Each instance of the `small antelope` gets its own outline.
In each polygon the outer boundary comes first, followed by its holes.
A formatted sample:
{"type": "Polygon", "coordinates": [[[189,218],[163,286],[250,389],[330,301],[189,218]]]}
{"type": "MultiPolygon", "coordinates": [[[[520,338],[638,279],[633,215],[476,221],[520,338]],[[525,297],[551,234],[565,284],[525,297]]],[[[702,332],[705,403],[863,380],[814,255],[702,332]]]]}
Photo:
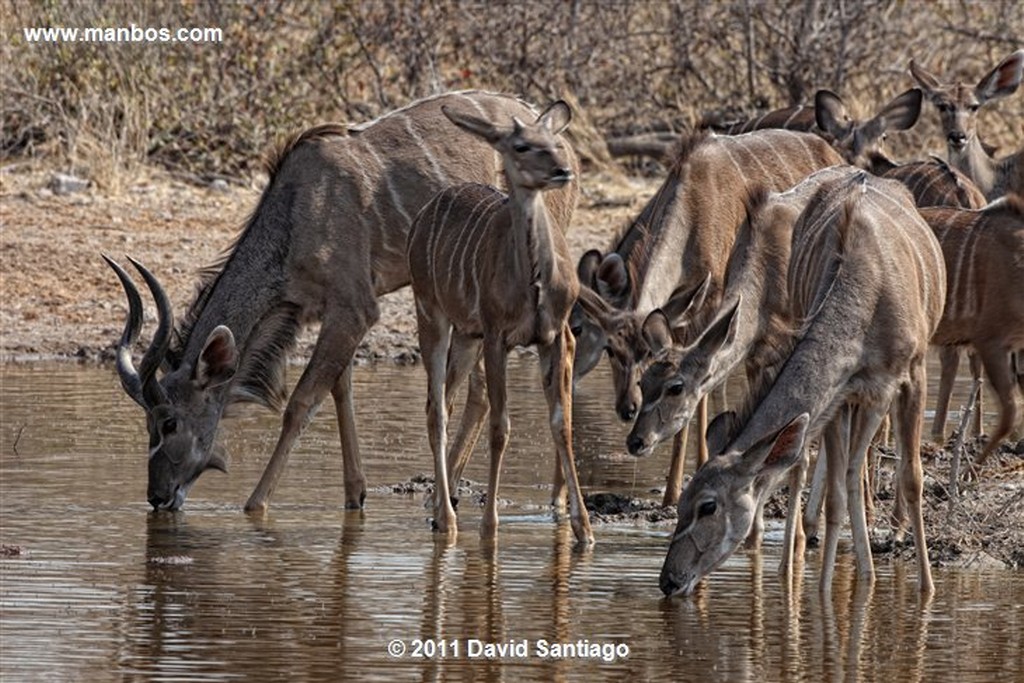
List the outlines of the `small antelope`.
{"type": "MultiPolygon", "coordinates": [[[[901,492],[911,514],[918,559],[919,590],[928,594],[933,590],[921,508],[922,478],[919,448],[925,389],[925,354],[941,316],[945,293],[945,272],[942,253],[932,231],[919,216],[908,191],[900,184],[859,173],[821,185],[795,224],[786,286],[795,318],[804,322],[790,340],[788,353],[766,395],[754,398],[740,414],[721,414],[709,428],[709,446],[715,455],[697,471],[681,495],[676,526],[659,582],[665,595],[690,595],[699,581],[728,558],[749,534],[758,507],[789,468],[804,467],[803,443],[823,429],[828,461],[828,504],[821,587],[830,590],[840,527],[848,504],[859,575],[874,580],[863,502],[862,469],[866,451],[891,402],[895,399],[901,492]]],[[[644,409],[636,422],[653,422],[652,431],[659,433],[662,412],[644,409]]]]}
{"type": "Polygon", "coordinates": [[[998,398],[1000,409],[999,423],[974,463],[980,467],[1016,424],[1015,386],[1016,373],[1011,367],[1011,354],[1024,349],[1024,209],[1024,198],[1010,195],[977,211],[944,207],[920,209],[920,213],[933,230],[945,257],[947,277],[947,298],[941,321],[931,342],[942,347],[969,345],[977,352],[990,386],[998,398]]]}
{"type": "MultiPolygon", "coordinates": [[[[641,401],[638,378],[652,356],[641,331],[645,315],[663,303],[678,312],[673,316],[679,344],[690,340],[703,329],[719,304],[726,265],[735,236],[746,215],[744,199],[751,188],[763,186],[773,190],[787,190],[818,169],[842,163],[841,157],[821,137],[791,131],[770,129],[738,136],[694,135],[678,149],[675,163],[663,184],[606,256],[594,250],[584,255],[579,266],[584,286],[591,283],[606,305],[584,292],[576,306],[594,325],[588,329],[579,315],[573,317],[578,337],[577,359],[589,366],[602,349],[608,352],[616,393],[616,411],[623,420],[633,420],[641,401]]],[[[681,485],[686,428],[675,440],[664,504],[675,505],[681,485]]],[[[699,461],[706,460],[706,447],[700,438],[699,461]]],[[[706,402],[699,413],[706,420],[706,402]]]]}
{"type": "Polygon", "coordinates": [[[963,172],[975,182],[990,201],[1010,192],[1024,196],[1024,148],[997,160],[981,141],[977,129],[977,114],[986,103],[1011,95],[1018,89],[1024,75],[1024,50],[1017,50],[1006,58],[972,87],[961,82],[945,83],[911,59],[910,66],[911,75],[923,89],[938,111],[945,136],[950,163],[963,172]]]}
{"type": "Polygon", "coordinates": [[[494,538],[498,524],[497,501],[501,465],[510,430],[505,391],[507,352],[516,345],[538,345],[551,428],[561,470],[568,484],[571,524],[578,543],[594,543],[575,468],[572,446],[572,367],[574,343],[567,320],[579,286],[563,235],[552,222],[540,194],[563,187],[574,178],[569,155],[557,136],[570,124],[571,110],[564,101],[557,101],[531,124],[511,116],[483,117],[445,106],[441,110],[453,124],[490,144],[501,156],[509,186],[508,196],[488,185],[462,184],[443,190],[420,211],[411,228],[408,246],[409,270],[415,295],[419,338],[428,378],[427,419],[435,471],[435,528],[452,538],[456,534],[457,522],[449,493],[447,466],[447,407],[445,388],[449,351],[453,338],[482,339],[486,387],[490,408],[490,439],[491,457],[488,494],[481,529],[483,538],[494,538]]]}
{"type": "MultiPolygon", "coordinates": [[[[250,511],[265,511],[296,441],[328,393],[334,398],[344,463],[345,507],[362,507],[366,490],[355,429],[351,361],[363,336],[379,317],[377,297],[409,284],[406,244],[411,219],[439,190],[452,184],[473,181],[501,184],[501,169],[491,147],[447,123],[440,110],[444,104],[471,109],[484,116],[536,116],[533,107],[511,96],[468,90],[426,98],[361,126],[349,128],[332,124],[312,128],[290,139],[270,160],[268,185],[234,244],[219,263],[205,270],[195,299],[176,328],[166,295],[155,276],[136,264],[158,305],[159,326],[137,370],[130,351],[141,329],[142,305],[138,289],[122,269],[114,267],[128,297],[129,313],[118,347],[118,372],[125,392],[145,410],[150,438],[148,500],[155,509],[179,509],[202,471],[225,467],[214,446],[223,410],[233,403],[248,401],[278,410],[287,402],[277,444],[260,480],[244,507],[250,511]],[[287,357],[301,328],[316,321],[321,323],[316,345],[301,377],[289,396],[283,376],[287,357]]],[[[575,179],[564,188],[547,194],[552,221],[563,230],[568,226],[579,192],[575,179]]]]}

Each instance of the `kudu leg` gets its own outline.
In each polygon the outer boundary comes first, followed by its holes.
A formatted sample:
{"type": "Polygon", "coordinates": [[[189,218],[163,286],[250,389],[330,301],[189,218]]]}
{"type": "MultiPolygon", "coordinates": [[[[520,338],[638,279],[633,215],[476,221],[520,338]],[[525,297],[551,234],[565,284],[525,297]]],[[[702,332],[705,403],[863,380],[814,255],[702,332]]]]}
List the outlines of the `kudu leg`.
{"type": "Polygon", "coordinates": [[[975,468],[980,468],[989,456],[1010,433],[1016,421],[1016,408],[1013,394],[1017,380],[1011,368],[1011,354],[996,346],[978,348],[978,354],[983,365],[988,382],[1000,405],[999,418],[997,425],[990,435],[985,447],[973,463],[975,468]]]}
{"type": "MultiPolygon", "coordinates": [[[[662,507],[674,507],[678,502],[681,492],[685,466],[686,447],[689,436],[689,423],[674,436],[670,467],[666,482],[666,488],[663,498],[662,507]]],[[[698,403],[697,451],[695,471],[707,462],[709,455],[706,436],[708,424],[708,402],[709,398],[706,393],[698,403]]]]}
{"type": "Polygon", "coordinates": [[[458,335],[453,338],[449,353],[445,391],[448,414],[452,413],[454,399],[461,383],[468,376],[470,377],[465,405],[457,434],[452,443],[447,461],[450,492],[456,497],[458,483],[479,437],[488,408],[481,353],[482,347],[478,340],[458,335]]]}
{"type": "MultiPolygon", "coordinates": [[[[359,319],[325,320],[308,364],[290,396],[284,413],[282,428],[278,441],[259,481],[244,507],[247,512],[266,512],[270,499],[285,468],[291,450],[326,395],[342,380],[343,401],[351,401],[351,392],[344,389],[343,375],[350,366],[356,347],[378,316],[376,305],[372,298],[359,319]]],[[[343,457],[354,461],[345,465],[346,472],[360,472],[357,438],[353,424],[339,425],[342,435],[343,457]],[[350,448],[346,451],[346,442],[348,438],[350,448]],[[347,431],[352,437],[344,436],[347,431]]],[[[361,497],[357,490],[365,487],[365,481],[352,483],[353,497],[361,497]]],[[[352,414],[350,405],[342,416],[347,424],[352,414]]],[[[352,502],[346,493],[346,503],[352,502]]]]}
{"type": "MultiPolygon", "coordinates": [[[[975,402],[974,423],[974,436],[979,437],[983,432],[984,412],[983,399],[984,393],[981,384],[978,384],[978,389],[975,402]]],[[[982,362],[979,354],[973,351],[968,351],[968,357],[972,380],[979,380],[982,375],[982,362]]]]}
{"type": "Polygon", "coordinates": [[[853,418],[851,426],[850,451],[846,469],[846,490],[851,531],[855,553],[858,575],[869,581],[874,581],[874,572],[870,544],[865,496],[872,495],[865,485],[865,470],[868,452],[872,447],[874,438],[886,415],[884,410],[873,410],[858,406],[853,411],[853,418]]]}
{"type": "Polygon", "coordinates": [[[899,461],[898,481],[913,529],[919,572],[919,588],[922,593],[931,594],[934,590],[926,541],[922,506],[923,486],[923,475],[920,455],[921,435],[927,388],[925,363],[923,358],[912,363],[910,370],[910,381],[901,387],[898,393],[896,414],[899,461]]]}
{"type": "Polygon", "coordinates": [[[487,494],[480,532],[482,539],[494,539],[497,533],[498,519],[497,505],[502,461],[507,445],[510,425],[507,407],[507,389],[506,385],[507,355],[503,339],[499,337],[486,337],[484,343],[484,357],[487,391],[490,407],[490,463],[487,494]]]}
{"type": "Polygon", "coordinates": [[[948,412],[952,391],[959,366],[960,356],[959,348],[952,346],[943,346],[938,348],[938,353],[940,368],[940,374],[937,399],[931,434],[932,440],[938,442],[944,441],[948,412]]]}
{"type": "Polygon", "coordinates": [[[662,507],[675,507],[678,503],[682,488],[684,474],[686,447],[688,439],[689,426],[688,424],[673,437],[672,454],[669,471],[666,481],[666,486],[663,498],[662,507]]]}
{"type": "Polygon", "coordinates": [[[331,390],[335,405],[343,456],[343,464],[345,499],[345,507],[349,509],[359,509],[363,507],[366,494],[366,479],[361,466],[361,460],[356,432],[352,383],[353,365],[350,361],[331,390]]]}
{"type": "Polygon", "coordinates": [[[825,428],[822,435],[827,459],[826,481],[827,479],[825,538],[823,546],[820,582],[820,590],[824,593],[831,593],[839,538],[847,509],[846,475],[849,445],[850,412],[848,406],[843,405],[825,428]]]}
{"type": "Polygon", "coordinates": [[[701,399],[698,405],[698,430],[697,441],[698,449],[697,468],[703,466],[707,461],[709,456],[706,435],[709,424],[708,407],[708,396],[706,393],[701,399]]]}
{"type": "Polygon", "coordinates": [[[447,403],[445,395],[448,350],[451,338],[451,325],[443,316],[429,317],[418,305],[417,310],[419,339],[427,376],[428,391],[426,409],[428,435],[434,463],[434,510],[433,527],[440,534],[452,541],[457,534],[457,521],[449,490],[446,458],[447,448],[447,403]]]}
{"type": "Polygon", "coordinates": [[[552,344],[539,347],[545,395],[549,408],[550,426],[557,454],[568,490],[569,511],[572,528],[577,542],[583,545],[591,545],[594,541],[588,514],[583,497],[575,464],[572,437],[572,366],[575,349],[575,341],[567,323],[563,325],[552,344]]]}
{"type": "Polygon", "coordinates": [[[804,531],[801,522],[801,496],[806,474],[808,462],[808,453],[805,447],[798,463],[790,469],[788,487],[788,504],[785,525],[783,551],[779,569],[780,576],[793,577],[794,558],[803,554],[806,542],[804,531]]]}
{"type": "Polygon", "coordinates": [[[807,506],[803,514],[802,525],[808,545],[816,546],[819,542],[818,534],[821,514],[825,497],[827,464],[827,455],[823,438],[819,448],[808,496],[807,506]]]}

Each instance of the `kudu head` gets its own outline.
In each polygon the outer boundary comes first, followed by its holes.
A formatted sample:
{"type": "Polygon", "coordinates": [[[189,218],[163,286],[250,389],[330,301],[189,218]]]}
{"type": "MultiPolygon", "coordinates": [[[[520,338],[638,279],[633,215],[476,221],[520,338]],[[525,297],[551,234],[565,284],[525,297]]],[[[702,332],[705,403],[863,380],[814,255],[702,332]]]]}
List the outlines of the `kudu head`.
{"type": "Polygon", "coordinates": [[[190,489],[201,474],[208,469],[226,470],[225,460],[213,449],[216,431],[224,403],[216,394],[234,376],[238,363],[238,355],[233,335],[227,327],[219,326],[210,333],[195,363],[182,362],[177,368],[167,367],[162,379],[157,377],[160,366],[165,365],[174,325],[171,305],[165,291],[151,272],[133,259],[129,259],[144,279],[156,303],[159,322],[151,343],[136,369],[132,359],[132,347],[137,340],[142,326],[143,312],[141,297],[133,280],[116,262],[104,255],[106,261],[116,273],[127,296],[129,308],[126,324],[117,347],[117,369],[124,391],[143,408],[146,414],[149,437],[148,483],[147,498],[154,509],[177,510],[183,505],[190,489]]]}
{"type": "MultiPolygon", "coordinates": [[[[611,369],[616,413],[624,421],[630,421],[634,419],[641,405],[640,376],[649,363],[654,359],[655,347],[651,340],[646,337],[643,329],[644,317],[632,309],[624,310],[611,306],[605,298],[589,288],[582,288],[577,304],[582,310],[588,320],[599,328],[611,369]]],[[[671,334],[680,334],[694,314],[703,304],[710,286],[710,274],[696,286],[679,288],[672,293],[661,310],[666,320],[667,338],[657,340],[657,349],[666,348],[672,344],[671,334]]]]}
{"type": "MultiPolygon", "coordinates": [[[[586,312],[582,303],[577,300],[572,307],[569,320],[570,328],[576,342],[573,367],[574,382],[589,373],[599,363],[607,344],[607,336],[598,321],[586,312]]],[[[599,297],[599,271],[604,259],[599,251],[593,249],[586,252],[580,259],[577,266],[577,275],[581,288],[580,297],[599,297]]],[[[600,306],[602,302],[592,301],[591,306],[600,306]]]]}
{"type": "Polygon", "coordinates": [[[856,120],[850,116],[842,99],[832,91],[822,89],[815,94],[815,115],[818,128],[832,138],[832,144],[848,164],[864,168],[877,164],[883,166],[878,172],[882,172],[895,165],[884,153],[884,143],[888,131],[910,129],[919,118],[923,96],[920,89],[914,88],[901,94],[888,103],[873,117],[865,121],[856,120]]]}
{"type": "Polygon", "coordinates": [[[627,449],[633,456],[649,455],[661,441],[674,436],[689,423],[702,397],[714,388],[711,384],[717,373],[715,363],[721,356],[720,351],[735,339],[742,297],[737,297],[701,334],[691,345],[674,349],[665,345],[671,341],[668,318],[661,309],[650,312],[643,324],[643,336],[660,359],[644,371],[640,381],[642,404],[638,415],[627,438],[627,449]]]}
{"type": "Polygon", "coordinates": [[[1017,50],[1000,63],[972,87],[961,82],[944,83],[911,59],[910,66],[911,75],[923,89],[938,111],[950,155],[963,151],[973,139],[977,138],[977,114],[981,107],[989,101],[1008,96],[1017,90],[1024,74],[1024,50],[1017,50]]]}
{"type": "Polygon", "coordinates": [[[678,506],[678,520],[660,576],[660,589],[667,596],[692,594],[699,581],[722,564],[748,536],[754,522],[759,503],[773,491],[782,475],[800,460],[810,417],[805,413],[792,420],[778,431],[761,439],[745,451],[728,450],[713,456],[697,471],[682,492],[678,506]]]}
{"type": "Polygon", "coordinates": [[[484,140],[502,155],[510,188],[519,188],[535,191],[556,189],[564,186],[572,180],[573,174],[570,158],[558,136],[570,123],[572,116],[571,108],[566,102],[559,100],[552,104],[532,123],[525,123],[511,116],[511,126],[497,124],[477,116],[442,106],[441,110],[447,118],[460,128],[484,140]]]}

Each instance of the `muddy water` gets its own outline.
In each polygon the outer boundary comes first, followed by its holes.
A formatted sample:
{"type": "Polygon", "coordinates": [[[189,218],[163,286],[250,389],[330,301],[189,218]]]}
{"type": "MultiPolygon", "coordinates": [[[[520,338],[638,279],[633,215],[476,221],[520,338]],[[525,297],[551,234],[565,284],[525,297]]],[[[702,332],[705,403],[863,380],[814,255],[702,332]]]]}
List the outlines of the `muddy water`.
{"type": "MultiPolygon", "coordinates": [[[[3,367],[0,401],[0,540],[22,554],[0,558],[0,679],[11,680],[583,680],[794,681],[798,680],[1011,681],[1024,676],[1024,575],[936,570],[937,596],[925,605],[917,599],[913,566],[882,564],[873,592],[856,589],[849,554],[841,556],[834,596],[823,601],[816,590],[816,558],[809,555],[801,583],[787,591],[776,577],[777,545],[732,558],[692,600],[662,601],[656,583],[668,532],[667,528],[596,525],[597,546],[588,553],[574,550],[567,524],[553,518],[545,504],[553,463],[534,363],[515,362],[511,373],[513,434],[502,486],[502,523],[496,547],[478,541],[479,508],[460,508],[461,535],[452,548],[433,542],[420,494],[395,494],[387,487],[431,469],[423,427],[423,369],[384,367],[357,371],[357,407],[371,492],[364,512],[342,510],[341,466],[331,409],[320,413],[295,452],[267,517],[253,520],[240,510],[276,439],[277,417],[243,412],[222,430],[232,472],[206,474],[198,481],[183,512],[151,515],[145,502],[144,434],[140,412],[122,393],[110,369],[39,365],[3,367]],[[574,643],[578,651],[558,658],[555,643],[574,643]]],[[[607,387],[607,377],[587,377],[576,405],[581,477],[588,488],[649,497],[662,480],[663,457],[637,461],[623,454],[623,431],[598,393],[607,387]]],[[[487,458],[476,457],[466,476],[483,481],[487,458]]]]}

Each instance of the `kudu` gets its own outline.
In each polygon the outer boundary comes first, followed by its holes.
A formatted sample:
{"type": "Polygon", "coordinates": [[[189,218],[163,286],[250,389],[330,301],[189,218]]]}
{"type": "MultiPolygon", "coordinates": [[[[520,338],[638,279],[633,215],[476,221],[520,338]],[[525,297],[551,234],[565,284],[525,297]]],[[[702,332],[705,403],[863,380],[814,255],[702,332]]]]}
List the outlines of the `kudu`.
{"type": "Polygon", "coordinates": [[[530,124],[508,114],[482,117],[453,106],[441,109],[452,123],[489,144],[501,155],[509,187],[508,195],[487,184],[461,184],[442,191],[421,210],[411,228],[408,245],[409,270],[416,302],[418,334],[428,378],[427,423],[435,470],[435,528],[451,538],[456,534],[457,521],[449,494],[447,466],[447,402],[445,384],[452,339],[474,340],[481,339],[490,416],[491,457],[487,501],[480,531],[483,538],[494,538],[498,522],[497,503],[502,460],[508,442],[509,420],[506,399],[506,353],[516,345],[538,346],[551,429],[561,470],[568,484],[571,524],[578,543],[591,544],[593,539],[575,468],[572,446],[572,364],[574,344],[567,317],[580,289],[564,238],[551,219],[541,199],[542,192],[564,187],[574,176],[569,157],[557,136],[568,126],[572,112],[566,103],[558,100],[530,124]]]}
{"type": "MultiPolygon", "coordinates": [[[[795,318],[802,322],[791,339],[791,347],[766,395],[751,401],[740,414],[721,414],[709,428],[709,442],[715,455],[694,475],[680,498],[677,523],[659,582],[665,595],[690,594],[700,580],[732,554],[750,531],[756,509],[790,467],[803,467],[802,442],[823,430],[828,460],[828,510],[821,580],[822,590],[830,590],[844,508],[848,505],[859,575],[873,581],[873,570],[863,505],[862,467],[868,446],[893,399],[900,464],[899,485],[913,525],[920,591],[930,593],[933,589],[921,510],[922,476],[919,451],[925,392],[925,353],[939,323],[945,296],[945,269],[940,247],[903,185],[861,173],[822,185],[795,224],[786,286],[795,318]]],[[[641,412],[636,425],[655,434],[668,432],[657,410],[641,412]]]]}
{"type": "Polygon", "coordinates": [[[1016,51],[1003,60],[972,87],[961,82],[945,83],[911,59],[910,66],[911,75],[923,89],[938,111],[947,146],[948,157],[951,164],[962,171],[976,183],[990,201],[1010,192],[1024,196],[1024,147],[1005,157],[996,159],[980,139],[977,128],[977,114],[986,103],[1011,95],[1018,89],[1024,75],[1024,49],[1016,51]]]}
{"type": "MultiPolygon", "coordinates": [[[[764,396],[771,378],[775,376],[795,324],[786,283],[793,226],[821,185],[859,173],[854,166],[840,165],[817,171],[786,193],[770,193],[762,188],[754,191],[748,200],[747,217],[740,229],[727,266],[722,301],[717,316],[691,345],[673,346],[666,317],[660,309],[650,313],[644,323],[643,332],[658,359],[645,372],[641,381],[643,413],[658,412],[657,424],[646,417],[638,419],[628,437],[626,446],[633,455],[647,453],[660,441],[689,422],[701,398],[724,381],[743,363],[751,396],[764,396]]],[[[794,546],[798,544],[799,495],[791,495],[781,571],[789,569],[794,546]]],[[[749,545],[759,544],[763,527],[760,508],[754,519],[749,545]]],[[[790,490],[797,491],[801,482],[793,481],[790,490]]]]}
{"type": "MultiPolygon", "coordinates": [[[[607,255],[589,251],[581,260],[580,271],[595,273],[592,281],[605,304],[584,292],[577,305],[590,321],[591,331],[579,336],[577,358],[586,359],[603,349],[608,352],[616,391],[616,410],[623,420],[633,419],[640,404],[639,376],[652,356],[640,330],[648,312],[670,300],[682,319],[674,327],[683,343],[702,330],[720,302],[726,264],[737,231],[745,217],[744,197],[751,188],[761,185],[773,190],[787,190],[816,170],[843,162],[840,156],[819,136],[783,130],[765,130],[739,136],[694,135],[680,146],[668,177],[607,255]]],[[[686,428],[676,436],[664,501],[667,506],[675,503],[681,486],[686,428]]],[[[707,457],[700,438],[700,461],[707,457]]],[[[573,322],[580,332],[584,324],[577,319],[573,322]]]]}
{"type": "Polygon", "coordinates": [[[1011,367],[1011,355],[1024,349],[1024,213],[1024,199],[1016,195],[1009,195],[977,211],[945,207],[920,209],[920,213],[933,230],[945,257],[947,276],[947,298],[941,321],[931,342],[941,347],[969,345],[977,352],[991,388],[997,397],[1000,407],[999,422],[974,464],[980,467],[1016,424],[1015,383],[1024,396],[1024,380],[1011,367]]]}
{"type": "MultiPolygon", "coordinates": [[[[212,449],[223,410],[231,403],[248,400],[276,410],[288,399],[278,442],[258,484],[244,507],[264,511],[283,471],[291,449],[327,393],[334,397],[344,462],[345,506],[361,507],[366,493],[354,423],[350,364],[359,342],[379,316],[376,297],[409,284],[406,245],[411,219],[437,192],[451,184],[474,181],[501,184],[502,168],[491,146],[449,124],[441,112],[441,105],[459,106],[489,117],[536,117],[535,109],[514,97],[475,90],[426,98],[357,128],[329,125],[308,129],[280,148],[268,165],[269,181],[251,217],[222,261],[204,272],[198,294],[176,330],[170,304],[156,278],[139,268],[158,305],[159,326],[137,370],[130,357],[142,320],[142,300],[126,272],[115,268],[128,296],[129,314],[118,348],[118,369],[125,391],[146,410],[150,442],[148,501],[156,508],[180,508],[196,478],[206,469],[224,467],[212,449]],[[286,357],[301,327],[316,321],[322,324],[312,355],[291,395],[287,397],[283,378],[286,357]]],[[[576,180],[546,197],[554,224],[567,229],[578,195],[576,180]]],[[[576,157],[566,148],[570,168],[577,169],[576,157]]]]}
{"type": "Polygon", "coordinates": [[[824,88],[816,92],[814,105],[790,107],[769,112],[757,118],[718,128],[724,134],[732,135],[767,129],[783,129],[815,133],[831,143],[848,164],[859,166],[877,174],[895,165],[884,153],[884,142],[889,131],[906,130],[914,126],[920,114],[922,95],[920,89],[914,88],[902,93],[880,108],[873,117],[863,120],[852,117],[842,97],[824,88]]]}
{"type": "MultiPolygon", "coordinates": [[[[941,159],[934,158],[927,161],[910,162],[896,166],[885,172],[883,177],[902,181],[912,193],[918,208],[935,207],[950,207],[968,209],[979,209],[987,203],[985,196],[973,181],[962,172],[941,159]]],[[[954,346],[940,346],[939,350],[940,376],[935,414],[932,425],[931,436],[934,441],[944,437],[950,399],[959,364],[960,350],[954,346]]],[[[977,398],[974,426],[975,433],[980,435],[983,409],[980,392],[977,398]]],[[[968,352],[972,376],[976,378],[980,376],[980,362],[974,352],[968,352]]]]}

